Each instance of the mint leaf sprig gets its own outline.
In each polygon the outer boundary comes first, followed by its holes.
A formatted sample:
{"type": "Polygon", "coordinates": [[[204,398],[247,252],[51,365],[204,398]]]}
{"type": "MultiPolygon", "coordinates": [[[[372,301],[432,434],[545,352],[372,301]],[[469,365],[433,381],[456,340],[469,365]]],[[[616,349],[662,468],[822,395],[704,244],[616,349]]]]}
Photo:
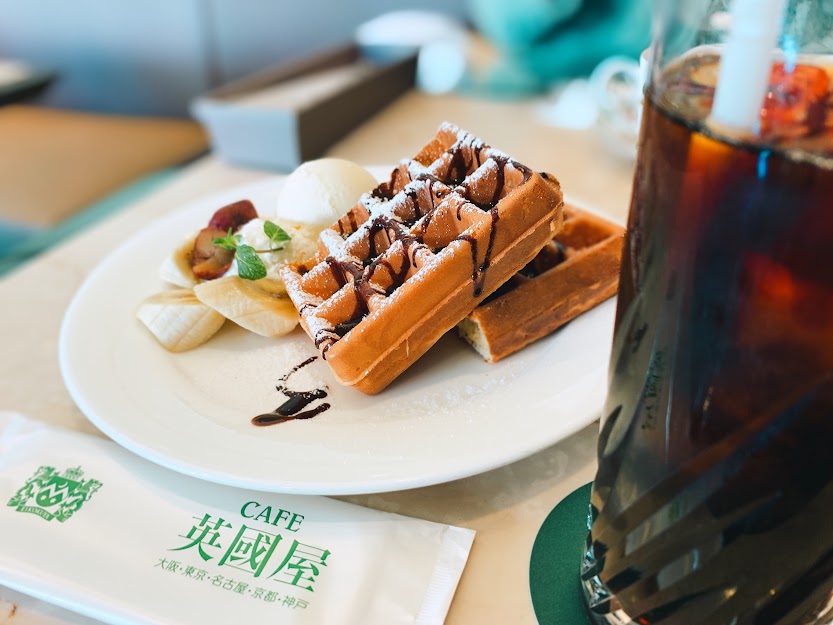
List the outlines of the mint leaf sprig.
{"type": "Polygon", "coordinates": [[[264,224],[264,232],[270,240],[270,251],[278,251],[284,249],[283,243],[291,240],[291,236],[279,226],[272,222],[267,220],[264,224]]]}
{"type": "Polygon", "coordinates": [[[264,224],[264,232],[269,239],[270,250],[256,250],[250,245],[241,243],[241,235],[233,233],[230,227],[225,237],[214,238],[213,244],[233,252],[238,265],[238,274],[242,279],[257,280],[266,277],[267,271],[265,264],[258,254],[279,251],[285,248],[282,244],[291,240],[291,236],[278,225],[268,220],[264,224]]]}

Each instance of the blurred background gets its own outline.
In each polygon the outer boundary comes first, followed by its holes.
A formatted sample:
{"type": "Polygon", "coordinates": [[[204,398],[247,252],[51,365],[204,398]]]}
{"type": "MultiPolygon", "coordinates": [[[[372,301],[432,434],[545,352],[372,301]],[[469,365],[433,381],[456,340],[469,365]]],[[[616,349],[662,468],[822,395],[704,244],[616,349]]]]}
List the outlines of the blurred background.
{"type": "Polygon", "coordinates": [[[534,101],[536,123],[571,129],[602,128],[610,151],[632,160],[642,90],[636,60],[648,42],[650,2],[643,0],[362,0],[347,2],[332,0],[153,0],[108,2],[104,0],[0,0],[0,275],[97,220],[129,204],[183,171],[188,164],[210,152],[231,167],[255,167],[286,172],[303,160],[318,156],[406,92],[417,93],[451,120],[466,102],[534,101]],[[329,76],[327,81],[308,82],[313,73],[297,66],[346,44],[360,54],[351,75],[329,76]],[[262,96],[273,81],[287,93],[262,96]],[[405,57],[411,63],[385,73],[381,68],[402,63],[405,57]]]}
{"type": "Polygon", "coordinates": [[[294,3],[283,0],[154,0],[109,2],[100,0],[0,0],[0,57],[18,59],[56,72],[57,78],[37,103],[56,107],[132,115],[187,116],[190,99],[214,87],[276,63],[290,61],[353,39],[357,26],[381,13],[408,8],[436,11],[462,21],[467,19],[467,7],[463,0],[421,0],[416,3],[399,0],[361,0],[357,1],[309,0],[294,3]]]}

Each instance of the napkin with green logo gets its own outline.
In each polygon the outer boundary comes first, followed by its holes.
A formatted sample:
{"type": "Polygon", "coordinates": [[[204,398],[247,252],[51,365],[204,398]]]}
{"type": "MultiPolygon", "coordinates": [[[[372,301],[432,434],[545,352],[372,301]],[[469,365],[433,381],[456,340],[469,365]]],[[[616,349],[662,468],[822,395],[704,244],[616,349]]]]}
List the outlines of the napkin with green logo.
{"type": "Polygon", "coordinates": [[[0,584],[111,624],[207,625],[227,622],[229,614],[242,621],[282,624],[374,625],[443,623],[470,549],[474,531],[376,511],[322,497],[260,493],[208,483],[161,468],[97,437],[56,429],[10,413],[0,415],[0,584]]]}

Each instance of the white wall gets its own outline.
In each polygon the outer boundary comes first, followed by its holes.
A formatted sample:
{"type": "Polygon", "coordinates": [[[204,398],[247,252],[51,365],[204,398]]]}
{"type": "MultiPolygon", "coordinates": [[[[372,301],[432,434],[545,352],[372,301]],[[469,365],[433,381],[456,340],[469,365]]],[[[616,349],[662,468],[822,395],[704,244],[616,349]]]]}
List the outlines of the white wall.
{"type": "Polygon", "coordinates": [[[51,106],[127,114],[186,115],[190,98],[226,81],[280,61],[294,58],[349,40],[358,24],[380,13],[401,8],[422,8],[442,11],[460,17],[465,14],[463,0],[223,0],[18,0],[0,0],[0,57],[16,58],[58,71],[59,79],[38,102],[51,106]]]}
{"type": "Polygon", "coordinates": [[[199,11],[200,0],[146,0],[136,1],[114,0],[0,0],[0,55],[30,61],[43,67],[57,70],[59,78],[50,88],[42,102],[56,106],[124,113],[181,114],[183,105],[194,93],[206,89],[208,76],[199,11]]]}

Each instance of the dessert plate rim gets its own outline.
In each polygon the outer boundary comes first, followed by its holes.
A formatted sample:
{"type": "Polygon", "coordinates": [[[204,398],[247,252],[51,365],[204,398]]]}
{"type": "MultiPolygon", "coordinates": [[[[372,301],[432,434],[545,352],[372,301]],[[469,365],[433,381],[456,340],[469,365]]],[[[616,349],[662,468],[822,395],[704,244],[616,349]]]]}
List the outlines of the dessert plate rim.
{"type": "MultiPolygon", "coordinates": [[[[175,355],[164,350],[134,316],[143,298],[165,287],[154,270],[187,233],[198,230],[218,207],[248,196],[262,215],[273,214],[284,175],[205,196],[150,224],[128,238],[96,267],[79,289],[64,316],[59,343],[60,367],[68,390],[83,413],[102,432],[127,449],[155,463],[207,481],[263,491],[323,495],[342,495],[394,491],[446,482],[494,469],[538,452],[594,422],[600,415],[606,386],[615,304],[612,299],[574,320],[560,330],[496,364],[488,364],[458,337],[447,335],[414,366],[378,396],[369,396],[338,384],[320,360],[309,366],[308,382],[327,386],[331,408],[312,419],[263,428],[252,425],[251,417],[273,410],[282,400],[275,386],[292,365],[318,353],[300,328],[278,340],[254,336],[228,322],[218,336],[194,350],[175,355]]],[[[369,168],[377,178],[384,179],[390,168],[369,168]]]]}

